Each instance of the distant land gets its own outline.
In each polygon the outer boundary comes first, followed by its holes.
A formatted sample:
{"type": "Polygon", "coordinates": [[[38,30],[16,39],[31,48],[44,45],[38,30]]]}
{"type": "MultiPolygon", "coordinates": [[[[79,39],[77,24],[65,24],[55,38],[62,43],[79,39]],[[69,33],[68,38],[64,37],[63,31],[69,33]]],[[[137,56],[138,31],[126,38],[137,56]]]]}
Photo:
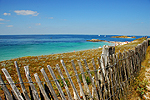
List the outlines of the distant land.
{"type": "Polygon", "coordinates": [[[94,42],[104,42],[105,40],[93,39],[89,40],[85,40],[87,41],[94,42]]]}
{"type": "Polygon", "coordinates": [[[131,37],[127,36],[113,36],[110,38],[137,38],[135,36],[131,37]]]}

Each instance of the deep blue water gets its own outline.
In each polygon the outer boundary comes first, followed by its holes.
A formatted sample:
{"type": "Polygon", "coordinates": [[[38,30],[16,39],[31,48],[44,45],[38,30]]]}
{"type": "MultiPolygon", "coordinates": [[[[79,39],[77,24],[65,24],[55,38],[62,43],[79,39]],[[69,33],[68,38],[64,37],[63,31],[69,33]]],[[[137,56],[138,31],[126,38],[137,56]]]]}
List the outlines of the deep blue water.
{"type": "Polygon", "coordinates": [[[124,39],[120,38],[109,38],[113,35],[99,35],[101,36],[95,35],[0,35],[0,61],[7,60],[14,58],[16,58],[26,56],[35,56],[52,54],[70,52],[82,50],[97,48],[100,46],[102,47],[104,45],[114,45],[109,43],[103,42],[88,42],[85,40],[95,39],[99,39],[109,41],[122,41],[120,42],[127,41],[132,41],[138,38],[143,37],[141,36],[135,36],[138,37],[133,39],[131,38],[124,39]]]}

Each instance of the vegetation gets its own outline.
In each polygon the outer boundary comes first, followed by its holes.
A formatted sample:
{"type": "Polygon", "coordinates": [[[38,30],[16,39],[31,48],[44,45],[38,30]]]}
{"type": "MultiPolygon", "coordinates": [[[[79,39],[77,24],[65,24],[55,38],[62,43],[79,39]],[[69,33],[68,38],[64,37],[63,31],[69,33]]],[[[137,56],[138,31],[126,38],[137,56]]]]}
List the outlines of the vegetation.
{"type": "MultiPolygon", "coordinates": [[[[27,82],[28,82],[26,78],[24,68],[24,66],[29,66],[30,73],[32,78],[33,82],[35,82],[35,79],[33,74],[38,73],[39,77],[40,77],[41,81],[45,81],[43,77],[43,75],[41,75],[40,69],[43,68],[44,68],[50,80],[52,80],[52,78],[47,68],[47,65],[49,65],[52,67],[55,74],[58,80],[60,77],[58,73],[57,69],[55,69],[56,64],[59,64],[62,71],[62,72],[65,70],[61,66],[60,60],[62,60],[64,61],[68,71],[69,71],[69,74],[75,77],[72,77],[73,81],[78,90],[79,90],[78,84],[75,84],[77,81],[74,73],[73,68],[71,64],[71,60],[74,60],[75,65],[78,72],[79,73],[81,73],[79,69],[80,69],[77,63],[77,60],[80,60],[84,69],[85,72],[85,66],[83,62],[83,59],[86,59],[88,65],[91,71],[92,69],[93,71],[93,67],[91,62],[92,58],[94,58],[96,62],[98,56],[99,57],[100,57],[102,52],[102,49],[100,48],[96,48],[98,49],[93,49],[81,51],[66,53],[56,54],[48,55],[36,56],[32,56],[17,58],[9,60],[3,61],[0,62],[0,69],[5,68],[6,68],[9,73],[13,79],[14,81],[14,82],[18,83],[19,82],[18,76],[16,72],[15,66],[14,65],[14,61],[17,61],[18,65],[20,69],[20,72],[22,76],[24,82],[27,82]]],[[[131,49],[134,50],[135,46],[136,46],[140,43],[142,43],[145,38],[140,38],[140,39],[133,41],[130,43],[123,45],[116,46],[115,49],[116,53],[120,51],[122,52],[125,50],[131,49]]],[[[57,94],[59,94],[59,93],[53,81],[51,81],[52,84],[55,88],[57,94]]],[[[0,73],[3,79],[3,80],[7,80],[6,79],[1,71],[0,73]]],[[[89,84],[91,84],[90,80],[89,82],[89,77],[86,76],[86,79],[89,84]]],[[[0,96],[3,97],[3,92],[4,91],[0,90],[0,96]]],[[[71,87],[68,83],[68,81],[66,81],[70,90],[71,91],[72,91],[71,87]]],[[[20,85],[18,84],[17,85],[17,86],[20,90],[20,85]]],[[[10,91],[11,89],[9,85],[8,85],[7,85],[10,91]]],[[[25,86],[30,86],[28,85],[30,84],[26,83],[25,86]]],[[[63,74],[65,78],[66,76],[66,74],[64,73],[63,74]]],[[[59,82],[62,83],[61,79],[59,82]]],[[[5,81],[5,83],[9,83],[6,81],[5,81]]],[[[97,66],[96,66],[97,68],[99,67],[97,66]]],[[[37,85],[36,88],[38,88],[37,85]]],[[[65,90],[64,88],[63,90],[65,90]]],[[[27,91],[29,91],[28,89],[27,91]]],[[[35,84],[36,86],[36,83],[35,84]]],[[[63,84],[62,85],[63,87],[63,84]]],[[[91,87],[90,88],[91,90],[91,87]]]]}
{"type": "Polygon", "coordinates": [[[147,76],[148,75],[149,76],[150,74],[149,75],[145,73],[147,73],[147,69],[149,69],[150,67],[150,45],[147,49],[146,57],[144,61],[142,63],[142,67],[138,76],[134,78],[136,79],[135,80],[131,86],[131,91],[130,89],[131,94],[130,92],[131,95],[128,96],[130,100],[136,100],[140,98],[141,99],[146,99],[145,96],[147,92],[148,94],[148,91],[150,91],[147,87],[148,86],[150,82],[148,77],[147,76]]]}

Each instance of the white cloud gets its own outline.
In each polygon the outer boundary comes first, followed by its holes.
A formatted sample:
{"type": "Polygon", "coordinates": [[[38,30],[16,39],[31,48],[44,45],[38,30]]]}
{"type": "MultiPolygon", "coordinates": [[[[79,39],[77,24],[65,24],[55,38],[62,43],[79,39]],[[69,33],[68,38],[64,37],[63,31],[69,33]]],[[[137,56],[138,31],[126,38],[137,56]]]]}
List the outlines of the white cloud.
{"type": "Polygon", "coordinates": [[[4,19],[0,18],[0,21],[4,21],[4,19]]]}
{"type": "Polygon", "coordinates": [[[53,17],[48,17],[48,19],[53,19],[53,17]]]}
{"type": "Polygon", "coordinates": [[[0,23],[1,24],[6,24],[4,23],[0,23]]]}
{"type": "Polygon", "coordinates": [[[8,25],[5,27],[13,27],[13,25],[8,25]]]}
{"type": "Polygon", "coordinates": [[[29,28],[31,28],[30,26],[29,28]]]}
{"type": "Polygon", "coordinates": [[[41,23],[37,23],[34,25],[41,25],[41,23]]]}
{"type": "Polygon", "coordinates": [[[37,11],[25,10],[15,10],[14,12],[18,14],[16,15],[29,15],[36,16],[40,13],[37,13],[37,11]]]}
{"type": "Polygon", "coordinates": [[[4,13],[2,14],[6,16],[7,15],[11,15],[11,13],[4,13]]]}

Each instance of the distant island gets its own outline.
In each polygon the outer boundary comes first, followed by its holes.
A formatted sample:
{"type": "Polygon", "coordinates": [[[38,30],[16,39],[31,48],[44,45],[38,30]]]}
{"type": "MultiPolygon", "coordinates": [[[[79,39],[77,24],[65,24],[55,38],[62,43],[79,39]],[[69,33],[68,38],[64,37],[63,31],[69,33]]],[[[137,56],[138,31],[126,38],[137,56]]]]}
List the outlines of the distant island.
{"type": "Polygon", "coordinates": [[[135,36],[131,37],[127,36],[113,36],[110,38],[137,38],[135,36]]]}
{"type": "Polygon", "coordinates": [[[104,42],[105,40],[93,39],[89,40],[85,40],[87,41],[94,42],[104,42]]]}

